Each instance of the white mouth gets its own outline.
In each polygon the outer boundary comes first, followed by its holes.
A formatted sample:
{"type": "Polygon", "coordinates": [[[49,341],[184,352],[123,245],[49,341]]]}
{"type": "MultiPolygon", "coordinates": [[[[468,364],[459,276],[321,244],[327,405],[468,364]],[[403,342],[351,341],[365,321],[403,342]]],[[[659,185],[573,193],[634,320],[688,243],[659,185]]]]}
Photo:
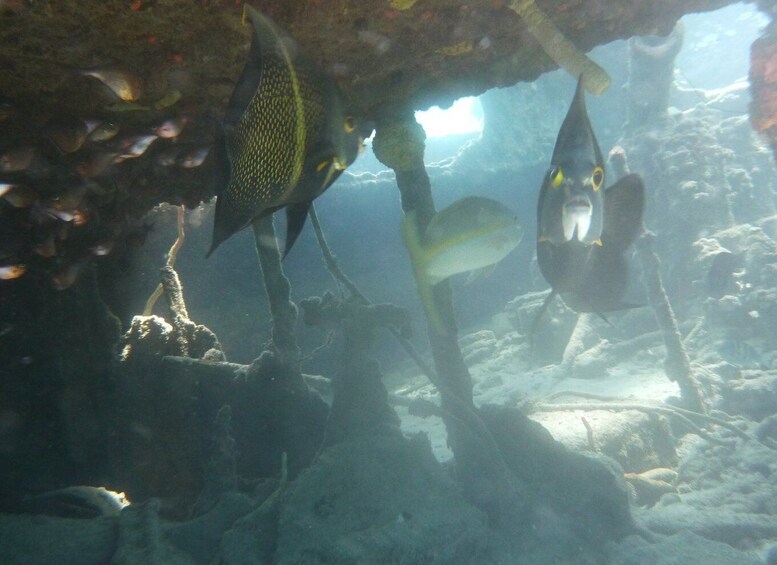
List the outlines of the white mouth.
{"type": "Polygon", "coordinates": [[[584,239],[590,228],[592,213],[592,207],[590,201],[586,198],[576,198],[566,203],[563,208],[562,221],[565,241],[569,241],[575,237],[580,241],[584,239]]]}

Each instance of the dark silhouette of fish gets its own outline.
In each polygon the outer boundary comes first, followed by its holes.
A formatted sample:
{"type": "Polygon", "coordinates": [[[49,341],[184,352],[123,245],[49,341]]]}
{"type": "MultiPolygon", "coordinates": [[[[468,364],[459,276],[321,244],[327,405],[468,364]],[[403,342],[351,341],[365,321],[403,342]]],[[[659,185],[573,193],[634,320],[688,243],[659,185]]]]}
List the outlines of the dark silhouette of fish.
{"type": "Polygon", "coordinates": [[[303,226],[312,201],[327,189],[357,156],[366,133],[348,109],[345,98],[333,80],[318,69],[302,54],[293,40],[262,14],[246,5],[253,27],[253,39],[248,59],[234,90],[214,146],[217,200],[212,244],[208,256],[225,240],[251,223],[285,207],[287,215],[287,231],[284,256],[289,252],[303,226]]]}
{"type": "Polygon", "coordinates": [[[608,189],[604,190],[605,176],[604,161],[587,114],[581,79],[572,103],[559,132],[548,172],[545,176],[538,201],[537,253],[540,270],[552,289],[534,320],[532,335],[551,300],[559,293],[567,306],[578,312],[601,313],[635,307],[622,301],[628,282],[628,268],[624,253],[641,231],[644,206],[644,188],[640,176],[632,174],[625,176],[608,189]]]}
{"type": "Polygon", "coordinates": [[[130,504],[125,494],[108,490],[103,487],[81,486],[73,486],[26,497],[22,500],[22,506],[25,511],[37,514],[67,518],[94,518],[102,516],[118,516],[122,509],[130,504]]]}

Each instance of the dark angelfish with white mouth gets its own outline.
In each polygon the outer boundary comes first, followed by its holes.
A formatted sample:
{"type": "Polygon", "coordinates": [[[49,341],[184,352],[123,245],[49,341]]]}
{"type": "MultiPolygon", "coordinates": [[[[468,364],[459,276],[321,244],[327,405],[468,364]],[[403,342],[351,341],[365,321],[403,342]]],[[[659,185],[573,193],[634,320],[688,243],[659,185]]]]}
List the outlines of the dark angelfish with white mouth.
{"type": "Polygon", "coordinates": [[[644,206],[644,188],[641,178],[634,174],[625,176],[608,189],[604,189],[605,179],[604,161],[587,114],[583,87],[580,79],[574,98],[559,132],[549,168],[542,185],[537,208],[537,253],[540,270],[552,289],[535,318],[531,331],[533,335],[545,310],[555,295],[559,294],[567,305],[577,312],[601,313],[635,307],[621,300],[628,284],[628,268],[624,253],[641,231],[644,206]]]}

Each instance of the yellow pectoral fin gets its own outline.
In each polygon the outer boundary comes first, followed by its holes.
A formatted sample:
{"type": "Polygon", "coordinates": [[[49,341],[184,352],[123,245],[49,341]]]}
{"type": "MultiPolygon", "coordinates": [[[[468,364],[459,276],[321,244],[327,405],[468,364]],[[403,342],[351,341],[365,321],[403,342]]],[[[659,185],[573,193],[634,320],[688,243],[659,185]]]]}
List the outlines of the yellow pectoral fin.
{"type": "Polygon", "coordinates": [[[428,255],[421,242],[415,212],[410,210],[405,216],[402,227],[403,239],[410,256],[413,270],[417,285],[419,296],[427,318],[432,328],[440,335],[445,335],[449,333],[442,321],[437,308],[432,285],[426,272],[426,268],[428,261],[428,255]]]}
{"type": "Polygon", "coordinates": [[[322,190],[329,186],[333,181],[333,176],[338,170],[336,167],[336,161],[333,161],[328,167],[327,172],[321,186],[322,190]]]}
{"type": "Polygon", "coordinates": [[[598,239],[593,243],[598,246],[602,246],[602,242],[601,239],[598,239]]]}

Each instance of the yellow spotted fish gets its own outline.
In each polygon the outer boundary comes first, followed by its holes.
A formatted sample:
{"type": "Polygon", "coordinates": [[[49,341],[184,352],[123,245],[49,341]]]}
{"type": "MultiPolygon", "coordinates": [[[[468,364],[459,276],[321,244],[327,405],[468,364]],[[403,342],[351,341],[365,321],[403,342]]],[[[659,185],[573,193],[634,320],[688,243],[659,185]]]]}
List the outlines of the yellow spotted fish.
{"type": "Polygon", "coordinates": [[[367,132],[348,111],[345,98],[333,80],[318,69],[303,55],[294,41],[271,21],[247,4],[246,10],[253,27],[252,43],[247,61],[233,93],[215,141],[214,152],[217,202],[212,243],[208,256],[229,237],[255,221],[285,206],[287,214],[287,231],[284,256],[288,253],[302,228],[312,201],[327,189],[357,156],[367,132]]]}

